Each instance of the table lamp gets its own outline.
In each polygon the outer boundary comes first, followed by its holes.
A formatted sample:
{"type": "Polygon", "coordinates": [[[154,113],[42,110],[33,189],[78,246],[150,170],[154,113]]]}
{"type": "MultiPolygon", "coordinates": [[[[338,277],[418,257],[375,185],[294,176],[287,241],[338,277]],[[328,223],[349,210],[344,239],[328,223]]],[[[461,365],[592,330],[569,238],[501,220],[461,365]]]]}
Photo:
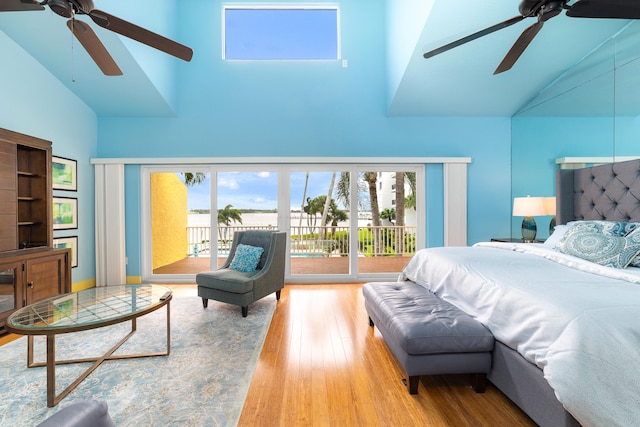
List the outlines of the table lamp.
{"type": "Polygon", "coordinates": [[[556,197],[544,197],[543,201],[546,215],[552,215],[549,225],[549,236],[553,234],[556,224],[556,197]]]}
{"type": "Polygon", "coordinates": [[[535,242],[537,231],[537,227],[533,217],[545,215],[544,197],[532,197],[529,196],[525,197],[514,197],[513,216],[523,216],[524,218],[522,224],[522,238],[525,243],[530,243],[535,242]]]}

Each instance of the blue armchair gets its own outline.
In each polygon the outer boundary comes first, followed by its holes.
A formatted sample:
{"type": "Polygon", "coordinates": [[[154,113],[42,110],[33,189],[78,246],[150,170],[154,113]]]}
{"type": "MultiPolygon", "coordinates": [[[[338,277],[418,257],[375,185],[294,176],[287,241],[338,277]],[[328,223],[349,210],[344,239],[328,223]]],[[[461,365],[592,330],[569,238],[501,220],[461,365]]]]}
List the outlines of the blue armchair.
{"type": "Polygon", "coordinates": [[[248,316],[248,305],[274,292],[278,301],[281,290],[284,286],[286,241],[286,232],[282,232],[266,230],[248,230],[234,233],[234,237],[229,255],[224,265],[217,270],[198,273],[196,279],[198,294],[202,299],[203,307],[207,308],[209,299],[241,306],[242,317],[248,316]],[[255,271],[243,272],[231,268],[237,249],[240,244],[264,249],[255,271]]]}

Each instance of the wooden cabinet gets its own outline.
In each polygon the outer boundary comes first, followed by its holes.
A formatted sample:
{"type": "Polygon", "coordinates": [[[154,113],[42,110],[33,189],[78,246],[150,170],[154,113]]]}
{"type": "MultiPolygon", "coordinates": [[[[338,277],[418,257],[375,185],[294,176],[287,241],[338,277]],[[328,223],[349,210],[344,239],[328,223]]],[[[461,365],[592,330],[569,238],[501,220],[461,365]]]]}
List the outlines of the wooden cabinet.
{"type": "Polygon", "coordinates": [[[14,311],[24,306],[55,295],[71,292],[71,282],[70,249],[41,249],[37,251],[29,251],[21,250],[0,254],[0,333],[4,333],[4,321],[14,311]]]}
{"type": "Polygon", "coordinates": [[[52,143],[48,141],[0,128],[0,333],[4,333],[4,322],[11,312],[41,299],[71,291],[70,250],[53,250],[52,201],[52,183],[51,179],[52,143]]]}

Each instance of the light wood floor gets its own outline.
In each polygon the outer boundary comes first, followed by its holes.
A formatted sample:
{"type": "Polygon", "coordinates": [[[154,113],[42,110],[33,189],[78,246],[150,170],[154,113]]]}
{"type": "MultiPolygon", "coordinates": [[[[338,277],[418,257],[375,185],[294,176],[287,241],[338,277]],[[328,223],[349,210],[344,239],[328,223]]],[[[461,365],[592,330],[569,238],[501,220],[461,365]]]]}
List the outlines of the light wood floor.
{"type": "Polygon", "coordinates": [[[378,330],[369,326],[360,284],[312,285],[286,285],[277,306],[241,416],[239,426],[504,426],[535,426],[533,422],[494,387],[490,383],[485,393],[477,394],[470,388],[468,376],[433,376],[421,378],[418,395],[410,395],[401,380],[404,373],[386,346],[378,330]]]}
{"type": "MultiPolygon", "coordinates": [[[[536,426],[533,422],[494,387],[490,383],[485,393],[477,394],[470,388],[468,376],[430,376],[421,378],[418,395],[409,395],[402,381],[403,372],[386,346],[378,330],[369,326],[360,284],[287,284],[282,292],[241,414],[239,426],[515,426],[536,426]]],[[[196,295],[195,285],[171,285],[175,295],[196,295]]],[[[11,335],[0,337],[0,345],[16,338],[11,335]]]]}

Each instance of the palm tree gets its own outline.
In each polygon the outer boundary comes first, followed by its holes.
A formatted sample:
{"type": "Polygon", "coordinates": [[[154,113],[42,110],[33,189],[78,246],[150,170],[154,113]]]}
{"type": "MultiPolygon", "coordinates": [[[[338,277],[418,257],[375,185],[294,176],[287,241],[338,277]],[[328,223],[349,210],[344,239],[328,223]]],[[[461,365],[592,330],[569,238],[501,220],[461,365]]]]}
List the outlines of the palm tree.
{"type": "Polygon", "coordinates": [[[185,185],[188,187],[193,186],[199,184],[203,182],[207,179],[207,173],[197,172],[195,174],[191,172],[185,172],[180,174],[184,175],[183,176],[185,185]]]}
{"type": "Polygon", "coordinates": [[[364,179],[368,184],[370,199],[370,203],[372,219],[372,223],[374,236],[374,257],[381,253],[381,239],[380,226],[381,224],[379,207],[377,195],[377,172],[364,172],[364,179]]]}
{"type": "Polygon", "coordinates": [[[396,199],[396,220],[395,224],[396,228],[395,238],[396,236],[395,251],[396,256],[402,256],[404,249],[404,236],[405,214],[405,192],[404,188],[405,174],[404,172],[396,172],[396,191],[395,195],[396,199]]]}
{"type": "Polygon", "coordinates": [[[394,219],[395,221],[396,214],[395,209],[393,209],[385,208],[380,214],[380,218],[388,220],[389,222],[393,222],[394,219]]]}
{"type": "MultiPolygon", "coordinates": [[[[240,210],[234,209],[232,205],[228,203],[224,209],[219,209],[217,216],[217,224],[223,224],[227,227],[229,227],[233,221],[242,224],[242,215],[240,210]]],[[[222,229],[223,228],[219,227],[219,233],[220,239],[224,240],[222,233],[222,229]]],[[[227,229],[225,227],[225,238],[227,233],[227,229]]]]}

